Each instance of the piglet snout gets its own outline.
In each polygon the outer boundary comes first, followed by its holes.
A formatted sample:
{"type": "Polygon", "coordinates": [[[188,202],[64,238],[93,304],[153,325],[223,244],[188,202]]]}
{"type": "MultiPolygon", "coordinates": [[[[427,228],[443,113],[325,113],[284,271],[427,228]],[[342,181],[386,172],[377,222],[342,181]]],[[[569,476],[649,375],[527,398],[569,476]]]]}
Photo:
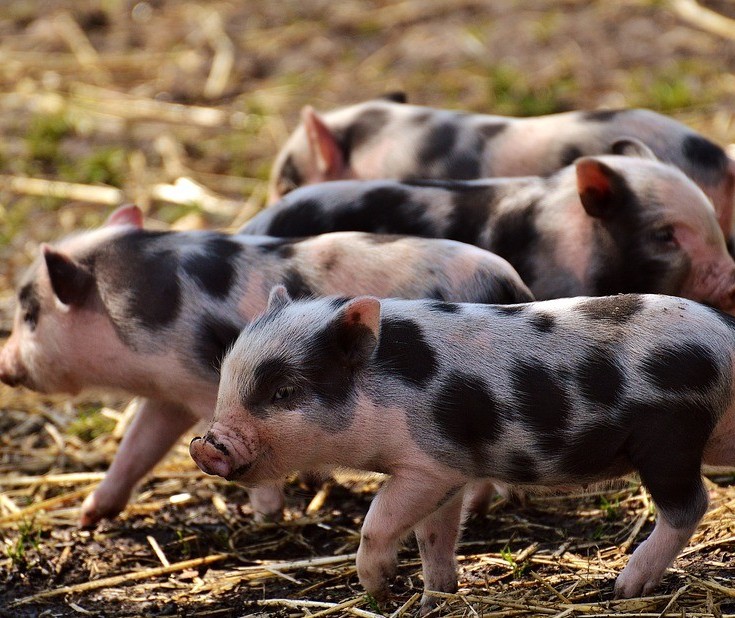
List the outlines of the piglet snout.
{"type": "Polygon", "coordinates": [[[227,448],[215,439],[209,433],[202,437],[196,437],[191,441],[189,449],[191,456],[200,469],[207,474],[220,476],[227,479],[231,474],[234,468],[230,454],[227,448]]]}
{"type": "Polygon", "coordinates": [[[0,352],[0,382],[12,387],[20,386],[26,383],[29,378],[25,369],[17,360],[10,345],[7,344],[0,352]]]}

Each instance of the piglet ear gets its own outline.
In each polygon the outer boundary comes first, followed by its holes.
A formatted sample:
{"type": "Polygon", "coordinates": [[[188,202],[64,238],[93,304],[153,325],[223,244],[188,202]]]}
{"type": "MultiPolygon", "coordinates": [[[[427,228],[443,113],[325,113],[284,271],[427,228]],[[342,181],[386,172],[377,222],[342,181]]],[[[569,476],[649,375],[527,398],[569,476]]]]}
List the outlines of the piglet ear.
{"type": "Polygon", "coordinates": [[[292,302],[292,300],[285,286],[281,285],[276,285],[271,289],[268,300],[267,309],[268,312],[273,311],[277,311],[281,309],[292,302]]]}
{"type": "Polygon", "coordinates": [[[612,154],[635,157],[653,160],[658,160],[658,158],[650,148],[645,143],[635,138],[627,137],[616,140],[611,146],[610,151],[612,154]]]}
{"type": "Polygon", "coordinates": [[[42,245],[42,252],[53,292],[61,302],[67,305],[74,305],[78,306],[84,303],[89,294],[94,282],[93,275],[86,267],[76,262],[70,257],[53,249],[47,245],[42,245]]]}
{"type": "Polygon", "coordinates": [[[349,365],[355,368],[367,362],[371,356],[378,343],[380,334],[380,321],[381,305],[379,300],[374,297],[365,296],[356,298],[348,302],[341,310],[337,327],[338,346],[342,349],[349,365]]]}
{"type": "Polygon", "coordinates": [[[622,179],[618,173],[610,167],[593,157],[583,157],[576,160],[574,164],[576,169],[578,193],[583,206],[589,216],[602,219],[607,219],[614,215],[618,206],[621,191],[622,179]]]}
{"type": "Polygon", "coordinates": [[[125,225],[131,225],[139,229],[143,228],[143,214],[139,207],[133,204],[127,204],[119,207],[109,215],[105,223],[105,226],[125,225]]]}
{"type": "Polygon", "coordinates": [[[318,180],[334,180],[342,177],[345,169],[344,159],[340,145],[332,132],[323,120],[311,106],[305,106],[302,110],[301,114],[311,153],[319,176],[318,180]]]}

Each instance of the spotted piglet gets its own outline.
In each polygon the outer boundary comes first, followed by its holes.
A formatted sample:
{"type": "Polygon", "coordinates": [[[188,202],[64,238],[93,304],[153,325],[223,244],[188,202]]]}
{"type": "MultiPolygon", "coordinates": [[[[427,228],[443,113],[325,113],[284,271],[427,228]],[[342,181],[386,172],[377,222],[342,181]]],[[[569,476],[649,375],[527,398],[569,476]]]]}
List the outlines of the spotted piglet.
{"type": "Polygon", "coordinates": [[[403,104],[388,100],[373,100],[320,114],[308,107],[302,111],[302,121],[277,156],[271,173],[270,188],[271,203],[301,185],[343,179],[406,179],[410,178],[465,179],[535,175],[547,176],[570,164],[581,155],[619,154],[621,138],[638,138],[661,159],[678,167],[699,185],[714,204],[721,227],[727,238],[732,233],[735,192],[735,164],[720,147],[688,127],[666,116],[644,109],[631,109],[571,112],[530,118],[517,118],[468,113],[403,104]]]}
{"type": "MultiPolygon", "coordinates": [[[[455,549],[460,527],[464,485],[477,480],[496,480],[516,486],[550,486],[592,483],[637,471],[658,509],[655,531],[635,551],[615,583],[616,596],[629,597],[650,593],[690,537],[707,508],[708,498],[700,473],[701,463],[735,465],[734,319],[718,311],[681,298],[652,295],[586,297],[504,306],[418,301],[331,298],[292,302],[282,286],[273,289],[266,312],[246,327],[224,360],[215,415],[205,435],[191,442],[190,453],[202,471],[249,484],[280,480],[292,470],[336,465],[385,473],[391,475],[372,502],[364,522],[357,559],[358,578],[368,592],[380,600],[386,597],[400,538],[415,530],[427,589],[446,592],[457,590],[455,549]]],[[[433,606],[427,595],[422,601],[424,612],[433,606]]]]}
{"type": "MultiPolygon", "coordinates": [[[[53,247],[45,246],[21,283],[13,331],[0,354],[0,381],[42,392],[76,393],[85,388],[119,389],[145,398],[100,486],[83,502],[81,524],[89,527],[104,517],[113,517],[124,508],[136,483],[159,461],[180,436],[199,419],[210,419],[215,403],[221,358],[246,324],[264,309],[270,288],[281,282],[296,296],[369,293],[384,296],[509,303],[529,300],[533,297],[507,262],[485,251],[456,242],[356,233],[341,233],[300,240],[228,235],[214,232],[156,232],[142,229],[142,214],[135,206],[115,210],[103,228],[73,236],[53,247]]],[[[264,515],[277,514],[283,506],[280,486],[269,486],[250,493],[255,511],[264,515]]]]}
{"type": "Polygon", "coordinates": [[[533,177],[468,181],[340,181],[305,187],[288,194],[280,203],[260,213],[245,226],[243,232],[292,236],[350,229],[365,231],[449,238],[481,246],[502,256],[513,265],[538,299],[631,292],[672,294],[687,297],[727,310],[735,309],[735,263],[729,254],[711,204],[697,186],[678,169],[656,160],[652,152],[634,141],[621,144],[630,156],[584,157],[549,178],[533,177]]]}

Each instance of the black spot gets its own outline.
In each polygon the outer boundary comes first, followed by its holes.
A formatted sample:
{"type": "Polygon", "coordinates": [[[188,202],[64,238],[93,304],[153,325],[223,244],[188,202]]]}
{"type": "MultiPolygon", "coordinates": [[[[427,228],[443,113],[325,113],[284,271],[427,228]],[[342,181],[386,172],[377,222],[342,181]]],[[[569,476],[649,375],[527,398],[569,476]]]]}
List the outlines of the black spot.
{"type": "Polygon", "coordinates": [[[269,358],[260,362],[254,369],[251,383],[241,384],[244,389],[240,396],[243,406],[255,416],[261,418],[266,418],[272,415],[276,410],[281,409],[284,405],[275,405],[274,397],[277,390],[284,386],[292,386],[299,382],[296,378],[297,372],[284,358],[269,358]]]}
{"type": "Polygon", "coordinates": [[[204,243],[202,253],[191,253],[185,256],[182,262],[182,267],[197,283],[205,292],[216,298],[223,299],[228,295],[236,277],[236,271],[235,260],[241,249],[240,245],[230,239],[223,236],[213,236],[204,243]]]}
{"type": "Polygon", "coordinates": [[[382,94],[379,99],[387,100],[392,102],[404,104],[407,103],[408,98],[406,93],[402,91],[393,91],[382,94]]]}
{"type": "Polygon", "coordinates": [[[426,386],[435,374],[437,370],[437,363],[436,352],[427,342],[420,327],[413,320],[394,318],[384,318],[381,323],[380,339],[376,355],[377,367],[381,372],[396,376],[410,384],[421,387],[426,386]]]}
{"type": "Polygon", "coordinates": [[[556,320],[553,315],[542,311],[538,311],[531,314],[529,322],[533,328],[542,333],[547,333],[552,331],[556,325],[556,320]]]}
{"type": "Polygon", "coordinates": [[[314,296],[314,293],[312,289],[307,283],[299,271],[294,268],[290,268],[283,277],[282,282],[292,299],[306,298],[314,296]]]}
{"type": "Polygon", "coordinates": [[[201,366],[208,372],[219,374],[221,363],[227,352],[232,346],[240,333],[240,328],[235,324],[227,319],[212,315],[207,315],[200,320],[195,336],[194,351],[201,366]]]}
{"type": "Polygon", "coordinates": [[[304,180],[300,172],[294,162],[292,155],[289,155],[284,162],[276,182],[276,186],[278,193],[282,196],[299,187],[304,184],[304,180]]]}
{"type": "Polygon", "coordinates": [[[438,300],[432,300],[427,303],[429,309],[433,311],[456,314],[461,311],[461,306],[455,303],[445,302],[438,300]]]}
{"type": "Polygon", "coordinates": [[[89,261],[94,263],[95,275],[101,296],[123,340],[129,339],[128,334],[138,326],[153,330],[164,328],[174,322],[178,316],[182,305],[182,295],[178,272],[179,258],[169,246],[170,233],[135,230],[114,239],[100,248],[96,254],[89,257],[89,261]]]}
{"type": "Polygon", "coordinates": [[[367,109],[357,116],[353,122],[341,133],[333,128],[336,137],[341,144],[344,155],[347,163],[349,163],[352,153],[380,133],[381,129],[389,122],[391,115],[389,111],[381,108],[382,109],[367,109]]]}
{"type": "Polygon", "coordinates": [[[608,122],[613,120],[620,114],[625,112],[628,110],[596,110],[590,111],[582,112],[581,116],[582,120],[592,122],[608,122]]]}
{"type": "Polygon", "coordinates": [[[30,282],[23,285],[20,289],[18,295],[18,300],[22,313],[23,320],[29,327],[31,331],[35,330],[38,323],[41,307],[37,284],[34,282],[30,282]]]}
{"type": "Polygon", "coordinates": [[[572,164],[579,157],[583,156],[583,152],[576,146],[572,145],[568,145],[563,148],[560,157],[560,167],[566,167],[572,164]]]}
{"type": "Polygon", "coordinates": [[[712,142],[700,135],[689,135],[683,139],[682,146],[682,151],[685,157],[698,169],[705,168],[717,172],[722,172],[728,167],[728,158],[724,150],[712,142]]]}
{"type": "Polygon", "coordinates": [[[332,212],[334,222],[333,231],[345,231],[349,230],[388,234],[397,234],[432,237],[436,235],[435,225],[426,216],[426,207],[411,201],[411,192],[395,183],[367,190],[357,204],[352,206],[346,205],[332,212]]]}
{"type": "MultiPolygon", "coordinates": [[[[630,471],[625,455],[625,442],[628,436],[628,429],[625,422],[608,422],[596,421],[580,429],[575,430],[573,436],[557,451],[561,455],[560,467],[566,474],[583,482],[597,479],[606,474],[623,474],[630,471]]],[[[591,418],[595,411],[590,411],[591,418]]]]}
{"type": "Polygon", "coordinates": [[[535,483],[541,478],[537,468],[536,461],[529,455],[519,450],[513,449],[504,464],[505,473],[504,477],[508,482],[517,483],[535,483]]]}
{"type": "Polygon", "coordinates": [[[644,485],[648,488],[654,501],[664,518],[675,527],[685,527],[695,524],[706,510],[707,500],[701,477],[702,454],[706,443],[719,415],[728,402],[723,402],[720,410],[715,410],[690,397],[682,397],[672,401],[670,397],[663,401],[631,404],[625,408],[626,423],[630,428],[630,436],[626,444],[626,454],[633,465],[639,472],[644,485]]]}
{"type": "Polygon", "coordinates": [[[642,360],[641,369],[643,373],[655,386],[664,391],[683,392],[695,391],[706,392],[717,383],[720,376],[720,369],[715,358],[710,350],[695,342],[682,342],[675,347],[662,347],[655,350],[642,360]]]}
{"type": "Polygon", "coordinates": [[[447,238],[470,244],[477,244],[479,238],[484,231],[494,205],[495,191],[492,186],[479,186],[473,191],[465,191],[457,192],[452,195],[453,208],[449,216],[448,226],[445,234],[447,238]]]}
{"type": "Polygon", "coordinates": [[[426,294],[426,298],[435,299],[441,301],[448,300],[444,290],[438,286],[435,287],[426,294]]]}
{"type": "Polygon", "coordinates": [[[529,427],[536,437],[539,446],[546,451],[553,451],[560,442],[560,435],[566,427],[571,408],[564,377],[560,371],[554,373],[551,369],[536,361],[530,360],[522,360],[511,370],[513,387],[516,395],[517,409],[521,420],[529,427]]]}
{"type": "Polygon", "coordinates": [[[483,139],[485,141],[491,140],[506,130],[508,126],[508,122],[499,121],[484,124],[477,126],[475,130],[483,139]]]}
{"type": "Polygon", "coordinates": [[[457,138],[458,128],[455,122],[448,121],[444,121],[435,124],[428,130],[426,135],[418,150],[417,157],[420,163],[429,164],[448,156],[454,148],[457,138]]]}
{"type": "Polygon", "coordinates": [[[625,377],[612,351],[604,348],[598,348],[590,351],[580,363],[576,372],[576,378],[582,395],[591,402],[607,406],[614,406],[619,403],[625,384],[625,377]]]}
{"type": "Polygon", "coordinates": [[[584,316],[590,319],[609,322],[615,324],[624,324],[643,309],[643,302],[640,296],[632,294],[627,294],[608,297],[592,298],[583,301],[576,305],[576,309],[581,312],[584,316]]]}
{"type": "Polygon", "coordinates": [[[479,377],[454,371],[450,373],[442,382],[431,407],[432,418],[441,435],[443,440],[450,440],[459,448],[471,452],[478,468],[484,465],[484,447],[498,438],[500,430],[495,398],[487,384],[479,377]]]}
{"type": "Polygon", "coordinates": [[[480,281],[483,281],[485,285],[485,291],[473,301],[485,304],[512,304],[532,302],[534,299],[527,289],[516,284],[515,280],[503,276],[499,276],[496,272],[490,271],[483,273],[479,270],[478,274],[480,281]]]}
{"type": "Polygon", "coordinates": [[[536,202],[532,202],[524,208],[516,208],[508,211],[499,216],[493,225],[491,238],[488,246],[483,247],[496,253],[507,260],[516,270],[523,281],[533,289],[533,283],[536,278],[533,257],[538,248],[539,236],[536,226],[536,211],[537,207],[536,202]]]}
{"type": "Polygon", "coordinates": [[[276,204],[266,209],[250,220],[238,233],[243,234],[260,234],[281,237],[300,237],[316,235],[330,230],[326,215],[319,200],[299,197],[302,192],[296,191],[291,194],[276,204]]]}

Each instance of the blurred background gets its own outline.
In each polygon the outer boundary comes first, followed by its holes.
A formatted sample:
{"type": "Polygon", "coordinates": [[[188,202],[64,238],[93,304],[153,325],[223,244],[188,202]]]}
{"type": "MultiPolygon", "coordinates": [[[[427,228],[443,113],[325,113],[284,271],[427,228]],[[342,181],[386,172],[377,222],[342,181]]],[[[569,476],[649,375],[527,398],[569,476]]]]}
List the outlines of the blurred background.
{"type": "MultiPolygon", "coordinates": [[[[570,110],[638,106],[669,114],[725,146],[735,141],[735,3],[731,0],[517,0],[212,0],[68,0],[8,1],[0,1],[0,339],[12,326],[15,281],[38,253],[38,243],[100,224],[116,205],[133,201],[144,209],[150,226],[190,229],[238,226],[264,205],[269,166],[307,103],[322,111],[403,90],[410,103],[524,117],[570,110]]],[[[132,564],[158,565],[145,534],[156,537],[172,560],[233,550],[243,559],[352,551],[369,496],[341,514],[329,532],[300,520],[299,529],[258,529],[258,544],[232,533],[244,492],[197,474],[184,446],[164,468],[168,472],[149,481],[126,517],[112,525],[111,535],[80,533],[75,527],[78,486],[47,486],[28,481],[6,489],[16,512],[0,499],[0,531],[5,553],[0,558],[0,616],[5,601],[56,586],[129,570],[132,564]],[[58,500],[51,515],[28,520],[15,513],[46,500],[58,500]],[[171,496],[186,495],[185,506],[173,507],[171,496]],[[195,490],[185,481],[196,477],[195,490]]],[[[42,397],[0,386],[0,475],[104,471],[117,445],[115,430],[126,401],[95,398],[42,397]]],[[[588,500],[574,523],[589,550],[609,532],[625,540],[631,523],[651,529],[650,508],[636,486],[631,493],[588,500]]],[[[196,572],[167,588],[113,589],[95,600],[108,616],[181,612],[184,603],[169,588],[190,589],[196,572]]],[[[551,548],[572,532],[566,509],[554,520],[547,503],[544,526],[522,523],[524,515],[498,516],[494,526],[510,525],[510,539],[529,531],[551,535],[551,548]]],[[[508,544],[491,549],[475,574],[465,565],[463,579],[486,588],[488,572],[506,582],[509,563],[514,575],[521,561],[508,544]]],[[[197,615],[223,615],[266,593],[259,582],[248,584],[237,573],[213,604],[221,610],[197,615]]],[[[352,569],[335,578],[343,590],[324,589],[324,597],[336,601],[361,593],[352,569]]],[[[592,564],[580,559],[565,566],[573,579],[592,564]]],[[[717,573],[720,556],[690,557],[717,573]]],[[[77,615],[77,609],[59,600],[52,615],[77,615]]],[[[705,531],[714,538],[734,538],[735,531],[705,531]]],[[[711,589],[694,599],[712,605],[711,589]]],[[[591,584],[586,598],[599,598],[598,584],[591,584]]],[[[540,584],[533,584],[538,599],[549,592],[540,584]]],[[[412,594],[410,576],[403,597],[412,594]]],[[[200,594],[195,602],[211,608],[200,594]]]]}

